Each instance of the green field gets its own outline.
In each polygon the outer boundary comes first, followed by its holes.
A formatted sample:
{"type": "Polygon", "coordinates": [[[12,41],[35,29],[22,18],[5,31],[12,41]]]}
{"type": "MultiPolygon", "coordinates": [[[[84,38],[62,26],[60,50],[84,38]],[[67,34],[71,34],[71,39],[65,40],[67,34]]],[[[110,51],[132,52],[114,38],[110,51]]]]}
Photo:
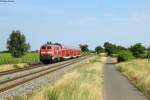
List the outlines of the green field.
{"type": "Polygon", "coordinates": [[[34,53],[36,52],[32,53],[28,53],[24,56],[20,58],[16,58],[12,57],[10,53],[0,53],[0,65],[3,64],[11,64],[24,63],[38,62],[39,60],[39,53],[34,53]]]}

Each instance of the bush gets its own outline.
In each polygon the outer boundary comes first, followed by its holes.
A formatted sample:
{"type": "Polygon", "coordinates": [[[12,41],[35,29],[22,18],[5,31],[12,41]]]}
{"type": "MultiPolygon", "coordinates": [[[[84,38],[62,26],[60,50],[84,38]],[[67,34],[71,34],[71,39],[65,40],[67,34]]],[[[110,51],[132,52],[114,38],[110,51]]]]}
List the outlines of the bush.
{"type": "Polygon", "coordinates": [[[111,57],[118,57],[118,54],[112,54],[111,57]]]}
{"type": "Polygon", "coordinates": [[[20,67],[20,66],[16,64],[12,66],[16,69],[19,69],[20,67]]]}
{"type": "Polygon", "coordinates": [[[133,53],[134,57],[139,58],[144,58],[145,56],[145,52],[146,48],[140,43],[138,43],[130,47],[130,51],[133,53]]]}
{"type": "Polygon", "coordinates": [[[117,62],[118,60],[118,62],[131,60],[132,59],[134,58],[133,54],[129,51],[120,51],[118,54],[117,62]]]}
{"type": "Polygon", "coordinates": [[[150,62],[150,51],[147,52],[147,57],[150,62]]]}

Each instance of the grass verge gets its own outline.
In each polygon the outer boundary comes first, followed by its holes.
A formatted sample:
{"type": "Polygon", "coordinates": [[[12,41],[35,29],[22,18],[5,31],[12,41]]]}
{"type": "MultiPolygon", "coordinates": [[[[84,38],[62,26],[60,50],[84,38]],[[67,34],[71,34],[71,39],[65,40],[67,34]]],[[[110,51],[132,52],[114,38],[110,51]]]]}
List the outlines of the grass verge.
{"type": "Polygon", "coordinates": [[[147,59],[135,59],[137,60],[133,60],[125,62],[124,62],[117,64],[117,69],[132,82],[141,92],[150,99],[150,61],[149,63],[147,59]]]}
{"type": "Polygon", "coordinates": [[[0,72],[11,70],[16,69],[27,67],[30,65],[27,64],[3,64],[5,65],[0,65],[0,72]]]}
{"type": "Polygon", "coordinates": [[[29,100],[102,100],[102,70],[103,62],[106,60],[102,58],[100,58],[99,57],[95,59],[83,64],[78,65],[75,69],[70,72],[68,72],[59,80],[54,83],[54,85],[50,85],[46,87],[45,86],[42,90],[34,92],[31,97],[26,97],[29,98],[31,99],[29,100]]]}

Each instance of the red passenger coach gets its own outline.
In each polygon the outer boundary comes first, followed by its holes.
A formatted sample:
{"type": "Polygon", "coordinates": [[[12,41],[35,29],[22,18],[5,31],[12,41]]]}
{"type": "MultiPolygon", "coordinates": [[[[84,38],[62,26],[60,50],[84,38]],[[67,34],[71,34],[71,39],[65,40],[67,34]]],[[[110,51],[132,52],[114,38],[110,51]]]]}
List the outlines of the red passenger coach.
{"type": "Polygon", "coordinates": [[[63,59],[67,59],[77,57],[79,57],[81,53],[81,50],[76,48],[68,48],[60,44],[44,44],[46,45],[42,45],[40,49],[40,61],[44,63],[50,63],[63,60],[63,59]]]}

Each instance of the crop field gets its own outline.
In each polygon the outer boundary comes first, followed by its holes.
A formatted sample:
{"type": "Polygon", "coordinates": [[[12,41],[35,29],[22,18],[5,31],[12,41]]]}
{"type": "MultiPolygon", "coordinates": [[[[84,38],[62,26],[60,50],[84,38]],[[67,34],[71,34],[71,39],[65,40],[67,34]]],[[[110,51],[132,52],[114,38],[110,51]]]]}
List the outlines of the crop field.
{"type": "Polygon", "coordinates": [[[76,66],[76,68],[70,72],[66,73],[61,79],[56,81],[53,85],[49,84],[51,85],[45,87],[38,91],[33,92],[33,93],[26,96],[21,97],[17,97],[18,99],[31,100],[102,100],[102,67],[104,63],[105,59],[106,58],[97,58],[94,60],[92,60],[86,63],[76,66]]]}
{"type": "Polygon", "coordinates": [[[24,56],[20,58],[16,58],[12,57],[10,53],[0,53],[0,65],[3,64],[13,64],[24,63],[37,62],[39,61],[39,53],[28,53],[24,56]]]}
{"type": "Polygon", "coordinates": [[[150,99],[150,61],[149,63],[147,59],[135,59],[137,60],[132,60],[127,62],[123,62],[119,64],[117,64],[117,69],[125,76],[130,80],[131,80],[132,83],[150,99]]]}

